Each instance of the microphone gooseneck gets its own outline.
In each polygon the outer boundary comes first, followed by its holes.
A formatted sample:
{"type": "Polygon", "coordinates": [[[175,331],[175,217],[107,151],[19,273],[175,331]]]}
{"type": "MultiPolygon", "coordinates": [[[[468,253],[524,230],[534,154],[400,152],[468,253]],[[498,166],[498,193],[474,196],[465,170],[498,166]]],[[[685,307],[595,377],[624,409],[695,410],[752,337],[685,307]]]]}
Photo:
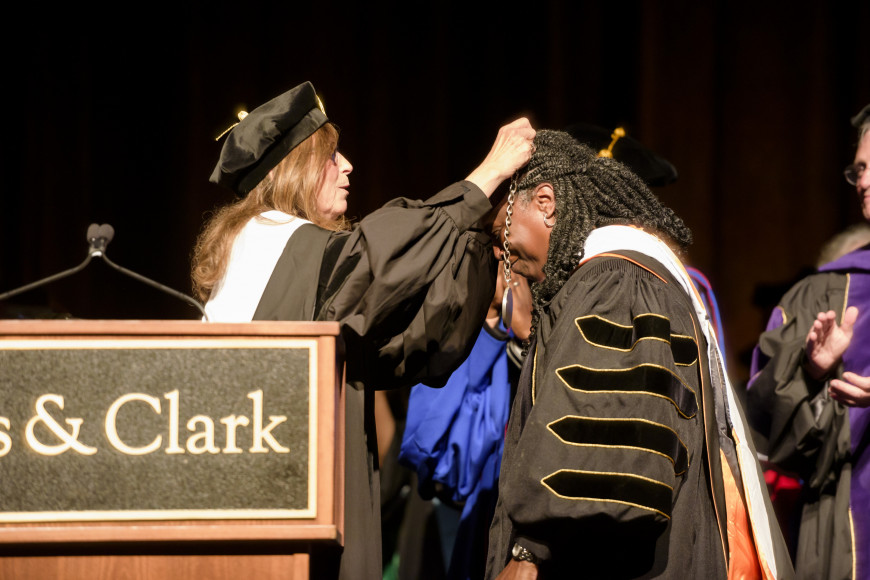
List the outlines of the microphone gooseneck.
{"type": "Polygon", "coordinates": [[[106,249],[114,234],[114,228],[109,224],[100,225],[93,223],[88,228],[86,237],[89,245],[88,254],[84,261],[75,267],[18,288],[0,294],[0,301],[66,277],[76,273],[84,269],[94,257],[99,257],[108,265],[114,269],[137,280],[182,300],[198,309],[204,320],[208,322],[208,317],[202,304],[189,296],[114,263],[106,256],[106,249]]]}
{"type": "MultiPolygon", "coordinates": [[[[23,293],[64,278],[83,270],[90,262],[95,253],[89,250],[87,257],[79,265],[39,280],[0,294],[0,300],[4,300],[23,293]]],[[[100,227],[96,224],[91,224],[88,229],[88,235],[89,245],[92,237],[96,240],[100,227]]]]}

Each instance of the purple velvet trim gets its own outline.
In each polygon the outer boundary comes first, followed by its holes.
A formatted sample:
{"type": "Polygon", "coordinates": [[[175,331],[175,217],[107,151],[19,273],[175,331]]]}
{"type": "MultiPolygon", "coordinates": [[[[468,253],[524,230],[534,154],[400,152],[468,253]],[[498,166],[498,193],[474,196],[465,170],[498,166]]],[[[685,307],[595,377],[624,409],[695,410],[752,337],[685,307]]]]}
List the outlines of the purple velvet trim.
{"type": "MultiPolygon", "coordinates": [[[[751,388],[759,371],[771,360],[761,350],[760,345],[756,344],[753,350],[752,354],[750,370],[750,378],[747,384],[747,389],[751,388]]],[[[783,313],[781,307],[777,306],[772,312],[765,329],[765,332],[775,329],[783,325],[783,313]]]]}
{"type": "MultiPolygon", "coordinates": [[[[866,446],[853,464],[850,499],[856,536],[855,540],[857,563],[857,569],[860,578],[870,578],[870,447],[866,446]]],[[[853,269],[850,279],[847,305],[859,307],[859,316],[855,324],[852,342],[843,357],[844,370],[863,376],[870,376],[870,273],[856,273],[853,269]]],[[[870,425],[870,408],[849,407],[851,449],[854,452],[862,439],[870,436],[867,430],[870,425]]],[[[865,251],[866,264],[870,265],[870,251],[865,251]]]]}
{"type": "Polygon", "coordinates": [[[843,357],[844,369],[865,376],[870,375],[870,273],[854,273],[850,274],[849,292],[847,306],[857,306],[859,310],[859,315],[854,327],[853,337],[850,345],[843,357]]]}
{"type": "Polygon", "coordinates": [[[869,245],[853,251],[833,261],[819,267],[818,272],[838,271],[844,272],[865,272],[870,273],[870,245],[869,245]]]}
{"type": "MultiPolygon", "coordinates": [[[[858,578],[870,578],[870,448],[864,447],[863,451],[854,463],[852,473],[850,502],[855,531],[855,542],[858,578]]],[[[860,439],[859,435],[868,436],[867,429],[870,422],[870,408],[857,408],[851,407],[849,413],[853,452],[860,439]]]]}

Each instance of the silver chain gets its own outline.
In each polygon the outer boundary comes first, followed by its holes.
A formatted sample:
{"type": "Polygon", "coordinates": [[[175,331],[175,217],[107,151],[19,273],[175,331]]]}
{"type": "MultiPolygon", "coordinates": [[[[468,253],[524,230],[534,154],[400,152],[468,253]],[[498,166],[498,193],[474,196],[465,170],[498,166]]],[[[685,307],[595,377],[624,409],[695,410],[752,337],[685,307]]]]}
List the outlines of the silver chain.
{"type": "Polygon", "coordinates": [[[510,244],[509,240],[510,228],[512,220],[512,215],[518,184],[518,174],[513,175],[509,189],[504,227],[503,256],[503,270],[505,282],[505,288],[510,288],[511,277],[512,279],[510,256],[510,244]]]}

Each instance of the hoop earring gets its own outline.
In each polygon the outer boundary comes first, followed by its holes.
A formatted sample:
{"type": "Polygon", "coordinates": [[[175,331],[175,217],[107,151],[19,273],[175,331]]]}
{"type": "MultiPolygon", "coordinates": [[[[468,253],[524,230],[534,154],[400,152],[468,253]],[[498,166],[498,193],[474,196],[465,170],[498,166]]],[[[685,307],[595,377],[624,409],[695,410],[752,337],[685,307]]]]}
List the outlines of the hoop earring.
{"type": "Polygon", "coordinates": [[[545,214],[542,214],[542,218],[544,223],[547,228],[552,228],[556,225],[555,215],[552,224],[548,222],[545,214]]]}

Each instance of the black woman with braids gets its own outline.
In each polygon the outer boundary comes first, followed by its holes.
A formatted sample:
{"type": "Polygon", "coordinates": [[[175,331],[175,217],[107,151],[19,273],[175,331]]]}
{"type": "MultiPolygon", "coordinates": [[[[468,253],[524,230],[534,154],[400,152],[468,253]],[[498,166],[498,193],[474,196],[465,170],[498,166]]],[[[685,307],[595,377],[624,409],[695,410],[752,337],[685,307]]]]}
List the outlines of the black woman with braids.
{"type": "Polygon", "coordinates": [[[793,571],[773,513],[739,403],[723,370],[720,352],[706,312],[676,252],[691,244],[691,232],[674,212],[661,204],[639,177],[615,160],[602,157],[564,132],[538,131],[530,163],[488,218],[497,254],[508,278],[513,271],[532,281],[534,329],[507,430],[496,513],[491,527],[487,578],[790,578],[793,571]]]}

